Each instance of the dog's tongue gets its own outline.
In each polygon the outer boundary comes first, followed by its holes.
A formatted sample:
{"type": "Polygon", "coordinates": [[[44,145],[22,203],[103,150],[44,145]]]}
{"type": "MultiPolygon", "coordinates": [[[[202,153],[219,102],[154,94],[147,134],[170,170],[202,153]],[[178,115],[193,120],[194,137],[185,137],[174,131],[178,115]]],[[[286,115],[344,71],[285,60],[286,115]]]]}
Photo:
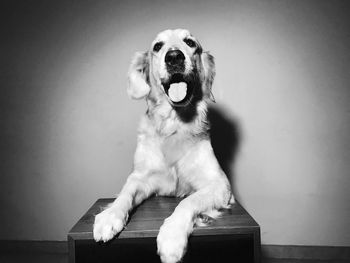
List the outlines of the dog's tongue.
{"type": "Polygon", "coordinates": [[[187,92],[187,85],[185,82],[182,82],[178,83],[172,83],[169,88],[168,93],[169,98],[174,102],[179,102],[183,100],[186,96],[187,92]]]}

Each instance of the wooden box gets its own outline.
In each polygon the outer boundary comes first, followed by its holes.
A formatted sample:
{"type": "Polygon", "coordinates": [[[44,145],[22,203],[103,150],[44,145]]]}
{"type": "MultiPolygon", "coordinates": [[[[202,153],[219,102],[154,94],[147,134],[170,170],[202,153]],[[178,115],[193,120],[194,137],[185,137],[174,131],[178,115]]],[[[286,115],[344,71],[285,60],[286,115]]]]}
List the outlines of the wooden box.
{"type": "MultiPolygon", "coordinates": [[[[143,203],[130,214],[130,219],[125,229],[115,238],[109,242],[105,243],[96,243],[93,239],[92,233],[94,218],[107,204],[113,202],[114,199],[99,199],[76,224],[68,234],[69,254],[69,263],[108,262],[161,262],[157,253],[156,238],[160,227],[166,217],[170,216],[176,206],[181,200],[181,198],[164,197],[152,197],[143,203]]],[[[229,209],[224,210],[223,216],[213,222],[209,226],[201,227],[196,227],[189,239],[188,246],[183,262],[225,262],[229,261],[234,262],[255,263],[260,262],[260,227],[250,215],[240,205],[236,203],[229,209]]]]}

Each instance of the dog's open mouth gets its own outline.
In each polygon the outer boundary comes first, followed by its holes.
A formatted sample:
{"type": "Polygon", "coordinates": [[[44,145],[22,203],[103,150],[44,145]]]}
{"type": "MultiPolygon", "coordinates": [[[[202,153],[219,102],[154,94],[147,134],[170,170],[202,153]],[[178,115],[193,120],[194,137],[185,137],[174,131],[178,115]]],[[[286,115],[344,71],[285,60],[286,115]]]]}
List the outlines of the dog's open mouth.
{"type": "Polygon", "coordinates": [[[172,75],[169,79],[169,80],[162,84],[164,88],[164,90],[170,101],[174,106],[179,107],[183,107],[188,105],[191,101],[193,97],[194,86],[191,80],[187,77],[182,74],[178,73],[172,75]]]}

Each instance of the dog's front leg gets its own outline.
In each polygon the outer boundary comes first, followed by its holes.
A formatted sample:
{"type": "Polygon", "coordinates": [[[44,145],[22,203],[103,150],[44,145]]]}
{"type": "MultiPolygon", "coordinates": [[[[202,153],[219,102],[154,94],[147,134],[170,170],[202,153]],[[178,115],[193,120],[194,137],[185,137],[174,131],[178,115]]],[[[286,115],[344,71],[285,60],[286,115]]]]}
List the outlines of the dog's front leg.
{"type": "Polygon", "coordinates": [[[219,209],[227,206],[231,197],[231,193],[226,184],[220,185],[214,183],[199,190],[180,202],[171,216],[166,219],[160,229],[157,239],[158,253],[160,256],[163,263],[175,263],[180,261],[186,251],[188,237],[192,232],[196,217],[201,213],[215,209],[219,209]]]}
{"type": "Polygon", "coordinates": [[[128,178],[126,183],[115,201],[106,209],[96,216],[93,229],[93,236],[96,241],[102,241],[106,242],[111,239],[124,228],[124,226],[128,218],[129,211],[158,190],[160,181],[164,181],[165,178],[159,174],[153,173],[142,174],[134,171],[128,178]]]}

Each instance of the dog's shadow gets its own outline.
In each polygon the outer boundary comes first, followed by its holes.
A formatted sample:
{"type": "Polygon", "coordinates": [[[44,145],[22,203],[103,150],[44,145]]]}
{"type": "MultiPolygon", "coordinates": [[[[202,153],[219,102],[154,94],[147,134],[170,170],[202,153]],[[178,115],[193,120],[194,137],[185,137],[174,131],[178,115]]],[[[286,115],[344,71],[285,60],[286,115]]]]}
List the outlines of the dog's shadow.
{"type": "Polygon", "coordinates": [[[222,108],[215,105],[211,105],[208,109],[208,119],[210,123],[210,136],[213,149],[216,157],[221,167],[227,176],[233,188],[234,184],[234,179],[235,175],[234,170],[236,158],[240,147],[241,141],[241,131],[240,126],[238,120],[230,115],[222,108]]]}

